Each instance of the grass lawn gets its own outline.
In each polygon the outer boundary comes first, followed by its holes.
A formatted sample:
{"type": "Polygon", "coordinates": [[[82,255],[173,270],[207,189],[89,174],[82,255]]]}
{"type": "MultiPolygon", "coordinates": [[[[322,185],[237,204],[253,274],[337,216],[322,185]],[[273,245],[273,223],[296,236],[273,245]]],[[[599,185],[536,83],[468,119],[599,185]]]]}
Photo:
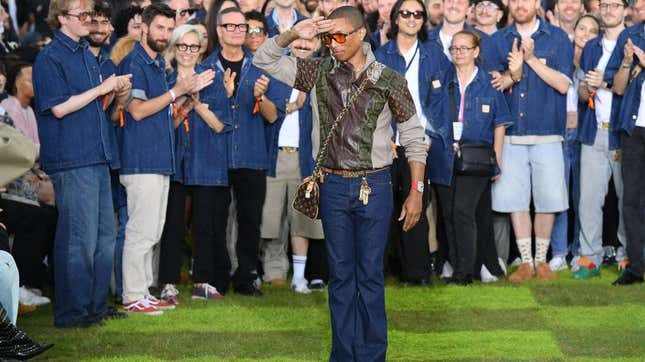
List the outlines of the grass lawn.
{"type": "MultiPolygon", "coordinates": [[[[601,278],[588,281],[573,281],[569,272],[561,272],[556,283],[531,282],[521,286],[509,285],[506,281],[495,285],[476,284],[468,287],[446,286],[439,280],[430,288],[404,287],[388,280],[386,291],[389,333],[388,361],[466,360],[611,361],[645,361],[645,285],[626,287],[614,287],[609,284],[618,276],[615,267],[604,267],[601,278]]],[[[42,356],[40,360],[67,361],[150,361],[167,360],[206,361],[321,361],[327,358],[330,347],[330,331],[326,294],[296,295],[286,287],[273,287],[264,285],[264,298],[243,297],[231,293],[221,302],[191,301],[188,285],[181,288],[180,307],[159,317],[133,316],[124,320],[110,321],[103,327],[86,330],[61,330],[53,328],[52,307],[42,308],[19,319],[19,326],[39,341],[55,343],[55,347],[42,356]]]]}

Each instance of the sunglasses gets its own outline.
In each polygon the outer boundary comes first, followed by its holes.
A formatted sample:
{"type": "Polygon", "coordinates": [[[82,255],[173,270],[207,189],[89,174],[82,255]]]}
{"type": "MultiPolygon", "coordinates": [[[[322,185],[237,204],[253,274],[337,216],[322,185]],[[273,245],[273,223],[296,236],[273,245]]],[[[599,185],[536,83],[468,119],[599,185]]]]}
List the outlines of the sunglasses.
{"type": "Polygon", "coordinates": [[[251,28],[248,28],[247,32],[247,36],[251,37],[256,36],[260,36],[265,34],[264,28],[262,27],[255,27],[251,28]]]}
{"type": "Polygon", "coordinates": [[[402,18],[407,19],[411,16],[415,17],[413,18],[419,20],[423,18],[424,14],[424,12],[422,11],[415,11],[403,10],[399,10],[398,13],[402,18]]]}
{"type": "Polygon", "coordinates": [[[323,43],[327,46],[331,45],[332,44],[332,40],[337,41],[335,42],[339,44],[343,44],[347,41],[347,37],[357,32],[361,27],[359,27],[348,33],[325,33],[321,35],[321,39],[323,43]]]}
{"type": "Polygon", "coordinates": [[[191,15],[197,11],[199,9],[190,8],[185,9],[177,10],[177,13],[181,16],[191,15]]]}

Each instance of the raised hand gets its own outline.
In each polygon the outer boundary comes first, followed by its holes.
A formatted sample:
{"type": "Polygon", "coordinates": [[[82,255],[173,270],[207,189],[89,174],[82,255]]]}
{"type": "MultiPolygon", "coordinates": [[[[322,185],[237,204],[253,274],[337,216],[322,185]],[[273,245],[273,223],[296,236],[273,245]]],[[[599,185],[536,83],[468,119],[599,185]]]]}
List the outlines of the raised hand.
{"type": "Polygon", "coordinates": [[[604,72],[598,69],[588,71],[585,75],[585,83],[586,81],[588,88],[589,86],[592,90],[595,89],[600,88],[603,81],[603,78],[604,72]]]}
{"type": "Polygon", "coordinates": [[[623,51],[624,57],[622,62],[627,63],[631,64],[633,60],[633,57],[635,53],[635,50],[634,45],[630,38],[628,38],[628,39],[624,46],[623,51]]]}
{"type": "Polygon", "coordinates": [[[522,66],[524,61],[523,52],[519,49],[517,37],[513,41],[512,48],[507,57],[509,65],[508,66],[509,70],[511,73],[512,79],[519,80],[522,76],[522,66]]]}
{"type": "Polygon", "coordinates": [[[234,81],[236,76],[236,72],[232,72],[229,68],[227,68],[224,74],[223,82],[225,90],[227,94],[227,97],[230,98],[233,94],[235,89],[235,85],[234,81]]]}
{"type": "Polygon", "coordinates": [[[213,83],[214,77],[215,77],[215,73],[213,70],[209,69],[197,75],[197,78],[195,86],[191,91],[190,93],[197,93],[206,87],[213,83]]]}
{"type": "Polygon", "coordinates": [[[292,29],[296,34],[299,38],[309,40],[314,38],[319,34],[327,32],[331,30],[333,25],[333,20],[327,20],[322,17],[317,17],[309,19],[300,22],[295,25],[292,29]]]}
{"type": "Polygon", "coordinates": [[[193,74],[185,77],[178,77],[175,85],[173,89],[177,98],[188,93],[192,91],[196,87],[197,81],[197,74],[193,74]]]}
{"type": "Polygon", "coordinates": [[[264,75],[261,75],[256,81],[254,87],[254,97],[259,97],[263,95],[268,90],[269,82],[270,82],[269,78],[264,75]]]}
{"type": "Polygon", "coordinates": [[[524,61],[529,60],[533,57],[534,57],[534,41],[531,37],[527,37],[522,39],[521,49],[523,52],[524,61]]]}
{"type": "Polygon", "coordinates": [[[492,76],[491,84],[495,89],[501,92],[505,91],[504,84],[504,77],[500,72],[496,71],[492,71],[491,73],[490,71],[491,78],[492,76]]]}

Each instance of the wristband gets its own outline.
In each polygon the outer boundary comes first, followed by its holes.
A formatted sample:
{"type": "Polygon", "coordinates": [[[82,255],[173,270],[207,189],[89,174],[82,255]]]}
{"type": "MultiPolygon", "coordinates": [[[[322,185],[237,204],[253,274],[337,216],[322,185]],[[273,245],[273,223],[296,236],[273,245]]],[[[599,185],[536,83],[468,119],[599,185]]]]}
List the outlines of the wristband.
{"type": "Polygon", "coordinates": [[[621,65],[622,68],[630,68],[631,66],[631,64],[629,63],[623,62],[621,65]]]}
{"type": "Polygon", "coordinates": [[[171,95],[172,101],[173,102],[177,101],[176,100],[176,96],[175,92],[171,89],[167,92],[171,95]]]}

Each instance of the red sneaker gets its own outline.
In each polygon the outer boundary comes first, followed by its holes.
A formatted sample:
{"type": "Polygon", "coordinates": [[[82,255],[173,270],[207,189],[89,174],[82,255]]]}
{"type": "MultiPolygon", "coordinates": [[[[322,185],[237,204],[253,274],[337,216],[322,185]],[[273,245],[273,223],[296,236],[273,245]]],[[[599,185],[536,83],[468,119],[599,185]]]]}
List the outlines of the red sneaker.
{"type": "Polygon", "coordinates": [[[160,310],[170,310],[175,309],[175,305],[167,303],[168,302],[158,299],[151,295],[150,295],[146,297],[147,302],[151,305],[155,307],[160,310]]]}
{"type": "Polygon", "coordinates": [[[123,307],[126,312],[140,313],[146,315],[155,316],[162,315],[163,311],[160,310],[156,307],[148,303],[148,299],[141,299],[134,302],[124,304],[123,307]]]}

